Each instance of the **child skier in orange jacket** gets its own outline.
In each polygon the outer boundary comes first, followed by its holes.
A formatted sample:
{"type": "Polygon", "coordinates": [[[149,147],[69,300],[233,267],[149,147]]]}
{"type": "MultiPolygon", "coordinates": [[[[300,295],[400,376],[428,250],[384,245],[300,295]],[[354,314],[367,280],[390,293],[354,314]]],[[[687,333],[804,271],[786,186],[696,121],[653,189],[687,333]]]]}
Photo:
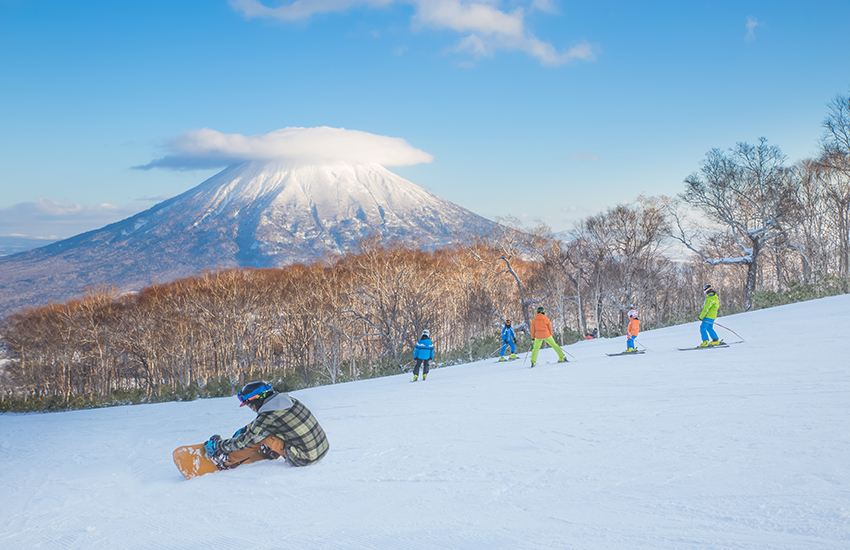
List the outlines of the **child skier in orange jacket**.
{"type": "Polygon", "coordinates": [[[630,320],[627,330],[628,337],[627,338],[627,348],[624,353],[631,353],[636,352],[635,341],[639,333],[639,329],[640,321],[637,313],[635,310],[631,310],[627,313],[630,320]]]}

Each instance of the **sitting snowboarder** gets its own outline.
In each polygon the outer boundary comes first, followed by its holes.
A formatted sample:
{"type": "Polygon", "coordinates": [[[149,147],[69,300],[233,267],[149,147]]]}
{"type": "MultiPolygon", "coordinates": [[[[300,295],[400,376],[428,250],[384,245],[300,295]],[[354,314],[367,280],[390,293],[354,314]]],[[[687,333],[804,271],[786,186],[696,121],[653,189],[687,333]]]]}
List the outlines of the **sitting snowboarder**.
{"type": "Polygon", "coordinates": [[[241,406],[247,405],[258,414],[255,420],[239,430],[229,439],[222,439],[220,435],[214,435],[204,445],[207,455],[215,462],[219,469],[230,469],[259,460],[284,458],[293,466],[305,466],[315,463],[327,454],[329,447],[325,432],[311,412],[301,402],[285,393],[275,391],[271,385],[261,381],[246,384],[237,394],[241,406]]]}

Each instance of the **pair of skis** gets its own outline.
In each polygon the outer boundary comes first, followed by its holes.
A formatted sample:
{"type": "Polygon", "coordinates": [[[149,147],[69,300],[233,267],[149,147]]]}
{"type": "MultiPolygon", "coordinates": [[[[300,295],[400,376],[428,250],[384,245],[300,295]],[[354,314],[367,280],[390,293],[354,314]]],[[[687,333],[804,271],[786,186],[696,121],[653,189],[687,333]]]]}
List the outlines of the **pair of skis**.
{"type": "Polygon", "coordinates": [[[742,340],[738,341],[730,342],[724,342],[720,344],[704,346],[698,346],[686,348],[677,348],[678,351],[706,350],[716,348],[728,348],[732,344],[736,344],[741,343],[744,341],[742,340]]]}
{"type": "MultiPolygon", "coordinates": [[[[743,340],[731,342],[724,342],[720,344],[715,345],[703,346],[697,346],[685,348],[675,348],[679,351],[705,350],[709,349],[718,348],[728,348],[730,344],[734,344],[743,343],[743,340]]],[[[634,352],[627,352],[613,353],[605,354],[608,356],[633,355],[637,355],[642,354],[646,352],[646,350],[642,349],[634,352]]]]}
{"type": "Polygon", "coordinates": [[[637,350],[633,352],[629,352],[611,353],[606,354],[607,356],[611,356],[632,355],[636,355],[643,354],[647,351],[642,349],[641,350],[637,350]]]}

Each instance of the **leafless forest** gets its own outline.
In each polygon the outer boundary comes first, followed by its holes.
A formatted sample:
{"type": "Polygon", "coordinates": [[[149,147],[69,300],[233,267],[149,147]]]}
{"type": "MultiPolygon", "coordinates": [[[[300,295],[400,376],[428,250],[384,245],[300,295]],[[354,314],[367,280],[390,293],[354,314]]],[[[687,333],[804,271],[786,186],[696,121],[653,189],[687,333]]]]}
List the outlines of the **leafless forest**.
{"type": "Polygon", "coordinates": [[[497,354],[501,324],[509,317],[520,334],[538,305],[544,305],[562,343],[570,343],[597,327],[602,337],[623,334],[626,310],[638,309],[644,329],[696,320],[703,301],[702,286],[710,281],[721,293],[721,315],[849,290],[850,273],[850,97],[838,96],[829,106],[820,156],[788,166],[781,150],[766,141],[710,151],[678,197],[642,197],[581,221],[570,235],[553,235],[547,226],[523,227],[516,219],[503,219],[497,231],[489,236],[460,238],[454,248],[429,251],[373,237],[345,256],[310,265],[211,272],[121,295],[109,288],[92,288],[83,299],[15,313],[0,324],[0,403],[34,403],[32,409],[88,406],[124,396],[139,401],[228,394],[246,379],[262,377],[289,388],[359,379],[401,372],[412,357],[411,349],[422,329],[430,329],[440,364],[497,354]]]}

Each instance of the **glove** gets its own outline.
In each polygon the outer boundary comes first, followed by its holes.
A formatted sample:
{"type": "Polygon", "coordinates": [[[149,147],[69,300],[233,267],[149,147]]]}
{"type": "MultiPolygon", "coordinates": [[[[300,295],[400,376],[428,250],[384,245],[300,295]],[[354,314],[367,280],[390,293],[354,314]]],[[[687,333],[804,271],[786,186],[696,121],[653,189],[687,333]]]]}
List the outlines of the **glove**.
{"type": "Polygon", "coordinates": [[[233,434],[232,438],[236,438],[243,434],[247,431],[247,426],[244,426],[238,430],[233,434]]]}
{"type": "Polygon", "coordinates": [[[220,447],[220,443],[222,439],[220,435],[217,434],[210,437],[210,439],[205,442],[204,447],[207,454],[211,459],[222,453],[220,447]]]}
{"type": "Polygon", "coordinates": [[[504,344],[508,344],[508,341],[507,340],[503,340],[503,341],[504,344]]]}

